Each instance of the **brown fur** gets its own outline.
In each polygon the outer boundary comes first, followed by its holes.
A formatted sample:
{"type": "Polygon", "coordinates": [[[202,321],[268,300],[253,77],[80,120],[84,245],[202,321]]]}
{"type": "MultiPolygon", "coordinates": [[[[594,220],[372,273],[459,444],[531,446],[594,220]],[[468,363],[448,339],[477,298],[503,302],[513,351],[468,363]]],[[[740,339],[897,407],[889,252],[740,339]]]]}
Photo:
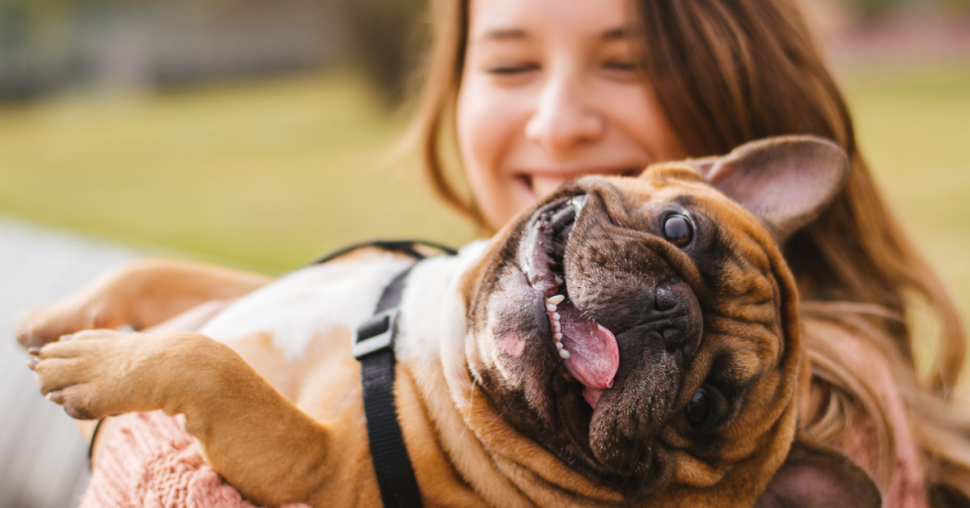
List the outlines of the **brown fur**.
{"type": "MultiPolygon", "coordinates": [[[[814,507],[843,501],[848,506],[879,506],[879,494],[866,474],[845,457],[797,432],[796,385],[805,380],[795,284],[775,240],[787,223],[774,217],[766,224],[723,195],[695,172],[691,162],[650,167],[640,179],[588,177],[569,185],[502,231],[472,268],[463,274],[458,294],[465,310],[465,338],[446,336],[431,353],[406,355],[398,365],[395,389],[399,419],[425,504],[432,506],[628,505],[659,506],[784,506],[803,501],[814,507]],[[571,300],[587,315],[615,329],[622,359],[613,387],[605,391],[588,424],[588,438],[578,440],[559,424],[574,385],[568,385],[551,342],[535,329],[529,290],[518,281],[517,253],[543,209],[574,195],[587,196],[562,260],[571,300]],[[649,295],[636,293],[647,287],[677,294],[678,342],[655,344],[650,333],[641,333],[649,295]],[[694,243],[683,251],[659,237],[656,221],[671,209],[690,215],[696,226],[694,243]],[[716,417],[700,431],[682,417],[684,407],[702,385],[720,398],[716,417]],[[510,349],[496,346],[509,331],[522,343],[510,349]]],[[[199,441],[210,464],[249,499],[271,505],[302,501],[317,506],[377,505],[380,501],[364,424],[358,363],[350,355],[351,330],[335,326],[316,333],[302,356],[289,361],[270,336],[259,330],[224,345],[198,333],[159,332],[136,335],[100,330],[83,332],[33,351],[41,390],[77,418],[159,409],[185,416],[186,430],[199,441]]],[[[753,158],[728,157],[710,171],[714,175],[764,175],[764,150],[797,153],[805,139],[755,145],[753,158]]],[[[828,196],[820,195],[788,215],[800,221],[823,206],[828,196]]],[[[410,320],[443,319],[437,308],[410,320]]]]}

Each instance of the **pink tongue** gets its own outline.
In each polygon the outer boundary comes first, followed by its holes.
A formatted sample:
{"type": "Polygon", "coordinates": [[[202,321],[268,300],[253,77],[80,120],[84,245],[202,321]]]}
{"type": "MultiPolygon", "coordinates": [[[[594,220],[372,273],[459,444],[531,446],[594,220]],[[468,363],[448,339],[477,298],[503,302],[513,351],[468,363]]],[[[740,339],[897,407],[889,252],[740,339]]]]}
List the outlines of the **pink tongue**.
{"type": "Polygon", "coordinates": [[[562,342],[565,349],[570,353],[570,358],[563,360],[567,370],[581,383],[585,386],[584,397],[594,409],[604,389],[612,388],[614,377],[618,369],[619,355],[617,343],[614,335],[606,328],[584,316],[570,304],[559,306],[560,320],[563,336],[562,342]]]}

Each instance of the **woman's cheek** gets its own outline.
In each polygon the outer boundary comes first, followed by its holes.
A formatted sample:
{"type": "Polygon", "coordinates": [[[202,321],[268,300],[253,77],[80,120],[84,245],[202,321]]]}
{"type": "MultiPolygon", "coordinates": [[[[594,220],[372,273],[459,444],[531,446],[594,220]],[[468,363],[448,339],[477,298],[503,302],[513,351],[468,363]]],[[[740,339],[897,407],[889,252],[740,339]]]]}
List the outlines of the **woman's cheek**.
{"type": "Polygon", "coordinates": [[[500,228],[519,211],[521,203],[517,203],[513,175],[503,168],[502,162],[507,159],[509,147],[513,145],[517,134],[524,130],[524,123],[519,117],[517,96],[509,91],[490,87],[475,79],[465,81],[459,94],[456,115],[457,136],[462,163],[476,201],[490,224],[495,228],[500,228]]]}
{"type": "Polygon", "coordinates": [[[602,104],[604,114],[609,116],[611,125],[625,133],[633,142],[647,151],[650,156],[650,163],[672,160],[677,160],[687,157],[680,141],[667,120],[662,108],[652,89],[645,88],[642,83],[615,83],[605,87],[602,94],[606,99],[602,104]]]}

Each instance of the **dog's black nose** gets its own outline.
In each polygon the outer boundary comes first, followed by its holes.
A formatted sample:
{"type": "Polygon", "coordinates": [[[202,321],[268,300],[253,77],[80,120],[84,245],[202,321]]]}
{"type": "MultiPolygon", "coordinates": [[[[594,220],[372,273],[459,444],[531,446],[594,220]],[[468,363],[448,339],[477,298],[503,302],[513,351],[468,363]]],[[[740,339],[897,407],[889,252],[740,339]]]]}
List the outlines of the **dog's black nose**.
{"type": "Polygon", "coordinates": [[[700,339],[702,323],[699,313],[695,311],[696,299],[688,288],[676,284],[671,285],[660,285],[654,288],[652,305],[648,305],[645,309],[640,322],[635,328],[644,339],[661,342],[668,352],[683,348],[688,355],[695,349],[700,339]]]}
{"type": "Polygon", "coordinates": [[[688,344],[693,327],[702,325],[699,323],[691,323],[688,308],[689,303],[686,299],[679,295],[669,287],[660,287],[656,289],[655,312],[655,321],[653,321],[668,350],[679,348],[688,344]]]}

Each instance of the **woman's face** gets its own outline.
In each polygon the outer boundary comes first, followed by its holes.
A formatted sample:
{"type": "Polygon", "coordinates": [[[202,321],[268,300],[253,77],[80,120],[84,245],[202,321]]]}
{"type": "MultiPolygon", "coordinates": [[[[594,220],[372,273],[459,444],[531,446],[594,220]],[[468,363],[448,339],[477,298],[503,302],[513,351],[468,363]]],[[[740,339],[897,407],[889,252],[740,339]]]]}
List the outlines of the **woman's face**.
{"type": "Polygon", "coordinates": [[[652,162],[681,158],[684,154],[650,89],[633,68],[633,45],[628,31],[626,0],[470,0],[468,44],[457,106],[457,129],[460,154],[476,200],[489,224],[498,229],[520,212],[567,180],[589,174],[637,174],[652,162]]]}

